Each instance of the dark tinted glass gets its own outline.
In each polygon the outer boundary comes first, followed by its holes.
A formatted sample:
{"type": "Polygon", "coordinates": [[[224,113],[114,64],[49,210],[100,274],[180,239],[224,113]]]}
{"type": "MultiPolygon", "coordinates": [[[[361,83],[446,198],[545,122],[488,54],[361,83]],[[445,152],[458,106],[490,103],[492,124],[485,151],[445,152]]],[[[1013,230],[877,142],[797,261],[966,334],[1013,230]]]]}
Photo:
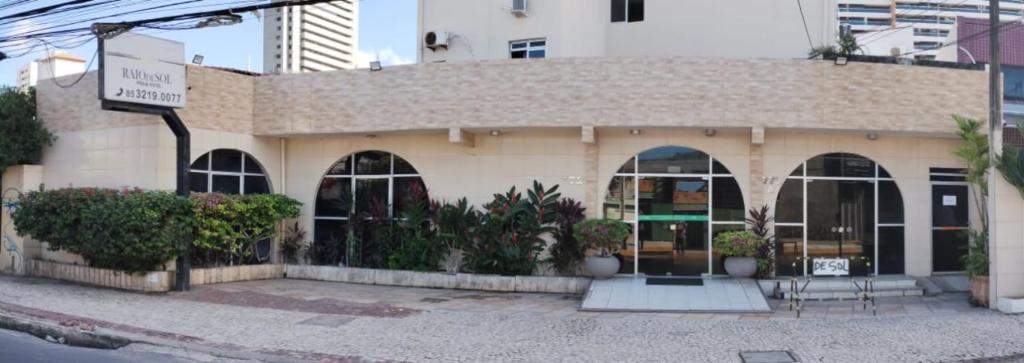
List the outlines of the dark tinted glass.
{"type": "Polygon", "coordinates": [[[513,59],[522,59],[526,58],[527,51],[523,50],[518,50],[516,51],[511,51],[510,54],[510,58],[513,59]]]}
{"type": "Polygon", "coordinates": [[[351,198],[351,179],[347,178],[324,178],[320,185],[315,206],[315,216],[322,217],[347,217],[349,213],[349,205],[351,198]]]}
{"type": "Polygon", "coordinates": [[[200,170],[209,170],[209,153],[207,153],[198,158],[191,166],[191,169],[200,170]]]}
{"type": "Polygon", "coordinates": [[[409,163],[405,160],[401,158],[396,155],[394,158],[394,174],[418,174],[415,168],[409,163]]]}
{"type": "Polygon", "coordinates": [[[802,257],[804,252],[803,239],[803,226],[798,226],[794,227],[788,226],[778,226],[775,228],[776,274],[782,276],[803,275],[803,264],[797,260],[797,257],[802,257]]]}
{"type": "Polygon", "coordinates": [[[318,257],[316,262],[336,265],[344,261],[347,232],[347,221],[335,220],[314,220],[314,245],[315,253],[318,257]]]}
{"type": "Polygon", "coordinates": [[[741,190],[736,180],[730,177],[718,177],[713,178],[712,197],[712,204],[713,218],[715,222],[726,221],[733,221],[740,222],[744,221],[745,217],[744,201],[741,190]]]}
{"type": "Polygon", "coordinates": [[[844,177],[875,177],[875,164],[870,160],[853,154],[835,153],[818,156],[811,159],[806,162],[807,172],[807,176],[844,177]]]}
{"type": "Polygon", "coordinates": [[[245,194],[269,194],[270,192],[268,183],[266,177],[262,176],[245,176],[244,181],[245,185],[244,186],[245,194]]]}
{"type": "Polygon", "coordinates": [[[417,177],[396,177],[394,180],[393,202],[394,200],[394,216],[401,217],[406,206],[417,198],[425,200],[427,197],[426,189],[421,178],[417,177]]]}
{"type": "Polygon", "coordinates": [[[801,164],[789,175],[791,176],[803,176],[803,164],[801,164]]]}
{"type": "Polygon", "coordinates": [[[373,217],[378,218],[385,218],[390,217],[387,215],[389,203],[388,199],[389,195],[389,183],[387,179],[358,179],[356,182],[356,202],[357,212],[368,213],[373,217]]]}
{"type": "Polygon", "coordinates": [[[260,164],[256,160],[256,159],[246,154],[245,157],[245,173],[260,174],[265,174],[265,173],[260,164]]]}
{"type": "Polygon", "coordinates": [[[204,173],[196,173],[192,172],[189,175],[190,192],[204,193],[208,192],[208,174],[204,173]]]}
{"type": "Polygon", "coordinates": [[[623,164],[617,172],[618,173],[634,173],[635,171],[635,156],[634,158],[630,158],[627,162],[623,164]]]}
{"type": "Polygon", "coordinates": [[[888,224],[895,224],[904,223],[904,209],[901,192],[894,181],[879,181],[878,189],[879,193],[878,199],[879,223],[888,224]]]}
{"type": "Polygon", "coordinates": [[[375,151],[359,152],[355,156],[355,171],[357,175],[372,175],[391,174],[391,154],[385,152],[375,151]]]}
{"type": "Polygon", "coordinates": [[[638,22],[644,20],[644,0],[628,0],[629,7],[628,8],[628,22],[638,22]]]}
{"type": "Polygon", "coordinates": [[[212,192],[215,192],[229,194],[239,194],[241,186],[240,183],[240,176],[212,175],[212,192]]]}
{"type": "Polygon", "coordinates": [[[879,227],[879,240],[878,251],[879,259],[878,264],[879,274],[905,274],[904,263],[905,258],[904,237],[904,227],[879,227]]]}
{"type": "Polygon", "coordinates": [[[779,193],[774,212],[776,222],[783,223],[799,223],[803,222],[803,180],[793,179],[787,179],[784,183],[779,193]]]}
{"type": "Polygon", "coordinates": [[[534,59],[535,59],[545,58],[545,50],[541,49],[539,50],[533,50],[529,51],[529,58],[534,59]]]}
{"type": "Polygon", "coordinates": [[[964,266],[961,259],[968,253],[968,241],[964,230],[932,230],[932,237],[933,271],[940,272],[964,271],[964,266]]]}
{"type": "Polygon", "coordinates": [[[626,16],[625,12],[626,8],[626,0],[611,0],[611,22],[622,22],[626,20],[626,16]]]}
{"type": "Polygon", "coordinates": [[[698,174],[709,174],[709,156],[702,152],[689,148],[673,146],[666,146],[649,150],[644,152],[639,155],[639,173],[698,174]]]}
{"type": "Polygon", "coordinates": [[[341,159],[332,166],[328,171],[327,175],[351,175],[352,171],[350,165],[351,160],[352,156],[350,155],[341,159]]]}
{"type": "Polygon", "coordinates": [[[731,174],[729,170],[722,164],[717,160],[713,160],[712,167],[712,172],[715,174],[731,174]]]}
{"type": "Polygon", "coordinates": [[[878,170],[879,174],[878,177],[881,178],[892,178],[892,177],[886,169],[880,166],[879,165],[878,170]]]}
{"type": "Polygon", "coordinates": [[[235,172],[242,172],[242,159],[243,155],[241,152],[232,150],[214,150],[212,153],[212,170],[216,171],[235,172]]]}
{"type": "Polygon", "coordinates": [[[934,227],[965,227],[969,225],[968,214],[968,187],[959,185],[932,185],[932,222],[934,227]]]}

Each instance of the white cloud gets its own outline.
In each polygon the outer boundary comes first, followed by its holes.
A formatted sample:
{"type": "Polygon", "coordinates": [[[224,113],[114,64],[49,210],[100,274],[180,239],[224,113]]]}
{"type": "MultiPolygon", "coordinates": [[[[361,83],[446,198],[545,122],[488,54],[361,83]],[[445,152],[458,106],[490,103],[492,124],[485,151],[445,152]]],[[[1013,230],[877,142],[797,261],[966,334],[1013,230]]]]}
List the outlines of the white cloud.
{"type": "Polygon", "coordinates": [[[380,60],[383,66],[389,66],[411,64],[415,63],[414,59],[404,57],[396,52],[393,48],[388,47],[378,50],[360,50],[357,57],[357,68],[368,68],[371,61],[380,60]]]}

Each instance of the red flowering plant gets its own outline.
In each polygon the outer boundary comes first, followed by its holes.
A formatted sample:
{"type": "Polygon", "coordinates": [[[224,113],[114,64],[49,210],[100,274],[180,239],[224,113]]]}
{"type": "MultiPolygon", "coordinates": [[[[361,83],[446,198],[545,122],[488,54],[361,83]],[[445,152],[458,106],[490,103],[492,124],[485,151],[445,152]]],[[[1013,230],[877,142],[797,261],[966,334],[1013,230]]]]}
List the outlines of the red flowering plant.
{"type": "Polygon", "coordinates": [[[625,240],[629,235],[629,230],[626,224],[620,221],[599,219],[591,219],[576,224],[573,228],[573,234],[576,239],[580,241],[585,248],[596,250],[599,257],[609,257],[618,252],[621,248],[625,240]]]}
{"type": "Polygon", "coordinates": [[[753,232],[748,230],[741,231],[733,231],[721,233],[714,237],[713,244],[714,251],[726,257],[757,257],[759,249],[765,243],[765,239],[760,237],[753,232]]]}
{"type": "Polygon", "coordinates": [[[554,223],[556,215],[554,209],[560,195],[557,191],[558,187],[545,188],[541,183],[534,181],[532,188],[528,190],[526,198],[513,187],[507,193],[494,195],[494,200],[483,207],[487,212],[480,217],[475,238],[465,246],[465,254],[464,267],[471,272],[507,275],[531,275],[537,266],[539,254],[544,251],[546,244],[542,236],[555,231],[554,223]]]}

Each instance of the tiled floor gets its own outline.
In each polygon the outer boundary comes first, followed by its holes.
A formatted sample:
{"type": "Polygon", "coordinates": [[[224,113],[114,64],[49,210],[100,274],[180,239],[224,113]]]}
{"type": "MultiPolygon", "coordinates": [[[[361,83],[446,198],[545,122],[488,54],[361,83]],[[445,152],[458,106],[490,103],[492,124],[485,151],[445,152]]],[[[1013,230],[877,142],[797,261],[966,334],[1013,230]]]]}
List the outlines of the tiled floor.
{"type": "Polygon", "coordinates": [[[757,283],[750,279],[704,278],[702,286],[646,285],[646,277],[622,277],[604,280],[595,280],[591,285],[582,303],[581,310],[588,311],[669,312],[718,312],[741,313],[768,313],[772,311],[757,283]]]}

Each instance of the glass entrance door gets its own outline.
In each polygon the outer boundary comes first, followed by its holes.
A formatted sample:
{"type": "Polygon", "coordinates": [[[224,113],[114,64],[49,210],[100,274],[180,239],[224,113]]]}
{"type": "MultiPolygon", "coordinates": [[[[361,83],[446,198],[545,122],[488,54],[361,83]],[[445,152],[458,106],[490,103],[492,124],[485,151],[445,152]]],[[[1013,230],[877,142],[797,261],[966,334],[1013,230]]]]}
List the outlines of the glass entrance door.
{"type": "Polygon", "coordinates": [[[710,260],[708,235],[710,198],[709,178],[703,177],[640,176],[638,180],[638,204],[639,208],[638,223],[638,272],[650,275],[698,275],[709,272],[709,264],[710,260]]]}
{"type": "Polygon", "coordinates": [[[964,184],[943,184],[933,183],[932,188],[932,250],[933,272],[956,272],[965,270],[962,259],[968,252],[968,241],[966,232],[969,228],[968,205],[968,186],[964,184]]]}
{"type": "Polygon", "coordinates": [[[867,261],[873,260],[875,235],[875,185],[872,181],[851,180],[810,179],[807,182],[807,231],[806,254],[812,261],[815,257],[826,258],[835,258],[839,257],[852,258],[850,267],[852,275],[864,275],[868,273],[867,261]]]}

